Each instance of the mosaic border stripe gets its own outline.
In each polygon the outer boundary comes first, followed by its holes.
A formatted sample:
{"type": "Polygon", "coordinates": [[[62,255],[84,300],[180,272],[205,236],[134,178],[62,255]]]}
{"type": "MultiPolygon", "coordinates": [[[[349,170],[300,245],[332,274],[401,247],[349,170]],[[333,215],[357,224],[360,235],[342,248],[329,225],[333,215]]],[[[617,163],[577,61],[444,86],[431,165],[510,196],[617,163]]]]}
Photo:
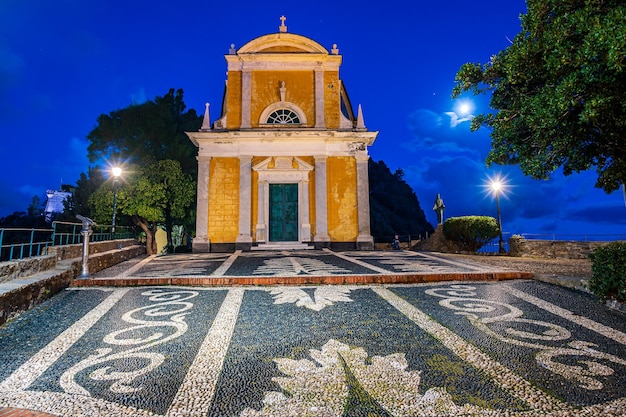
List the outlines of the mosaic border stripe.
{"type": "Polygon", "coordinates": [[[504,390],[512,395],[528,404],[531,408],[545,412],[566,410],[571,408],[567,404],[547,395],[527,381],[487,355],[457,335],[405,300],[386,288],[379,287],[371,289],[375,292],[421,328],[430,334],[463,360],[483,372],[504,390]]]}
{"type": "Polygon", "coordinates": [[[38,378],[75,343],[103,316],[128,292],[128,289],[119,289],[114,291],[105,300],[63,332],[15,371],[0,384],[0,391],[21,391],[25,390],[38,378]]]}

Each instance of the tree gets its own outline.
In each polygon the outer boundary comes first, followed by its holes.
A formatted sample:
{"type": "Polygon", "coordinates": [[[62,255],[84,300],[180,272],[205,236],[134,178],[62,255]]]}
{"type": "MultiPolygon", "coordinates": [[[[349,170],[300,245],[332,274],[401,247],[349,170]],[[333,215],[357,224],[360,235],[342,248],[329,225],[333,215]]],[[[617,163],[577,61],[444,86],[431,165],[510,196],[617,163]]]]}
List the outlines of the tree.
{"type": "Polygon", "coordinates": [[[376,240],[390,242],[394,234],[418,236],[433,232],[433,227],[427,220],[415,193],[403,179],[404,173],[399,169],[392,173],[383,161],[375,162],[370,158],[368,168],[370,195],[370,218],[371,232],[376,240]]]}
{"type": "Polygon", "coordinates": [[[524,173],[536,179],[546,179],[561,166],[565,175],[594,168],[598,175],[596,186],[607,192],[613,191],[626,182],[626,62],[626,6],[622,0],[527,0],[528,12],[520,18],[522,29],[509,47],[495,55],[486,64],[468,63],[462,66],[456,76],[453,98],[469,90],[475,94],[491,93],[491,106],[496,112],[477,115],[472,121],[472,131],[484,126],[491,128],[492,148],[487,158],[487,164],[518,164],[524,173]]]}
{"type": "Polygon", "coordinates": [[[443,232],[446,240],[453,241],[460,245],[461,249],[473,252],[477,251],[486,244],[499,235],[500,230],[495,218],[487,216],[465,216],[461,217],[453,217],[445,220],[442,226],[443,232]]]}
{"type": "MultiPolygon", "coordinates": [[[[155,237],[158,225],[167,222],[172,223],[177,220],[184,220],[188,213],[187,211],[194,201],[196,186],[195,181],[187,174],[183,173],[178,161],[170,160],[163,160],[144,167],[138,167],[126,174],[117,191],[117,208],[121,213],[130,217],[135,225],[141,228],[146,235],[146,251],[149,255],[157,253],[157,247],[155,237]]],[[[111,218],[111,209],[113,201],[113,181],[107,181],[88,199],[96,222],[107,223],[111,218]]],[[[168,230],[168,243],[171,243],[171,224],[168,230]]]]}
{"type": "MultiPolygon", "coordinates": [[[[186,135],[185,131],[194,131],[200,128],[202,120],[193,109],[187,111],[183,99],[183,90],[170,89],[166,95],[139,105],[135,105],[98,116],[98,126],[89,133],[88,138],[90,142],[88,153],[91,163],[97,160],[124,161],[124,165],[132,165],[141,170],[160,161],[176,161],[181,172],[194,179],[197,175],[196,148],[186,135]]],[[[134,213],[129,215],[134,216],[141,211],[148,217],[138,216],[144,219],[165,224],[168,235],[168,244],[171,244],[172,219],[177,219],[187,227],[192,229],[194,220],[192,210],[187,210],[187,217],[181,218],[179,213],[170,212],[178,208],[176,204],[167,204],[163,207],[153,207],[155,213],[164,210],[163,217],[146,215],[148,199],[136,202],[134,213]]],[[[110,210],[111,204],[107,205],[102,200],[105,209],[110,210]]],[[[135,190],[141,194],[139,183],[134,181],[139,188],[135,190]]],[[[178,181],[173,176],[167,181],[178,181]]],[[[101,202],[96,197],[91,203],[101,202]]],[[[171,167],[162,167],[171,173],[171,167]]],[[[85,186],[89,186],[89,181],[84,181],[85,186]]],[[[196,194],[194,188],[192,197],[196,194]]],[[[155,201],[161,201],[158,197],[155,201]]]]}
{"type": "Polygon", "coordinates": [[[114,161],[125,161],[130,164],[144,166],[160,160],[171,159],[179,162],[184,172],[195,177],[197,173],[196,148],[186,135],[184,131],[196,131],[200,128],[202,120],[192,108],[185,112],[186,106],[183,100],[183,89],[171,90],[165,95],[138,105],[132,105],[123,109],[100,115],[97,120],[98,126],[90,132],[87,137],[90,141],[88,155],[91,162],[103,159],[114,161]]]}

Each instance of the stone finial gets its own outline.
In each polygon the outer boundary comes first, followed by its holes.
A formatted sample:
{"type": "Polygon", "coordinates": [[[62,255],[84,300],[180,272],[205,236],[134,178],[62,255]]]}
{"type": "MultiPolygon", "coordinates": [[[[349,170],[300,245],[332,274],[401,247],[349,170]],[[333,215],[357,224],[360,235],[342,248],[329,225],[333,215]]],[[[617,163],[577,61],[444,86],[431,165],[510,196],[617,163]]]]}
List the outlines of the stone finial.
{"type": "Polygon", "coordinates": [[[236,53],[237,53],[235,48],[235,44],[231,44],[229,50],[229,54],[232,55],[236,55],[236,53]]]}
{"type": "Polygon", "coordinates": [[[339,53],[339,51],[337,47],[337,44],[333,44],[331,51],[331,54],[336,55],[340,54],[339,53]]]}
{"type": "Polygon", "coordinates": [[[281,24],[279,27],[279,32],[284,33],[288,32],[287,31],[287,26],[285,25],[286,17],[284,16],[280,16],[281,24]]]}
{"type": "Polygon", "coordinates": [[[357,130],[365,130],[366,128],[364,121],[362,109],[361,105],[359,103],[358,107],[357,120],[357,127],[356,125],[357,130]]]}
{"type": "Polygon", "coordinates": [[[210,104],[208,103],[209,102],[205,103],[205,111],[201,128],[200,130],[203,131],[207,131],[211,130],[210,118],[209,113],[209,108],[210,104]]]}

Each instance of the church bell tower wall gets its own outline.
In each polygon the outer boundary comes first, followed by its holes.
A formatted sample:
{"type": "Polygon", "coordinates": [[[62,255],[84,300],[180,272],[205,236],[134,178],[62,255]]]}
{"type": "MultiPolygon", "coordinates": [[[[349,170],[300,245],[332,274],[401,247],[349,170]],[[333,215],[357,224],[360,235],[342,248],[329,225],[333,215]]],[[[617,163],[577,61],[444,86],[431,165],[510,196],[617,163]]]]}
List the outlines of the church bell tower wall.
{"type": "Polygon", "coordinates": [[[251,81],[251,95],[250,116],[252,128],[258,128],[261,114],[268,106],[281,101],[280,86],[284,84],[285,94],[285,101],[293,103],[299,107],[304,113],[306,117],[307,123],[304,127],[314,127],[315,123],[315,108],[314,73],[310,71],[256,71],[252,74],[251,81]]]}
{"type": "Polygon", "coordinates": [[[325,118],[325,127],[331,129],[338,129],[340,126],[339,112],[340,106],[340,84],[338,71],[326,71],[324,74],[324,96],[325,118]]]}
{"type": "Polygon", "coordinates": [[[227,88],[226,100],[228,104],[226,111],[226,118],[227,122],[226,127],[229,130],[234,130],[239,128],[241,123],[241,113],[242,91],[242,72],[238,71],[228,71],[227,88]]]}

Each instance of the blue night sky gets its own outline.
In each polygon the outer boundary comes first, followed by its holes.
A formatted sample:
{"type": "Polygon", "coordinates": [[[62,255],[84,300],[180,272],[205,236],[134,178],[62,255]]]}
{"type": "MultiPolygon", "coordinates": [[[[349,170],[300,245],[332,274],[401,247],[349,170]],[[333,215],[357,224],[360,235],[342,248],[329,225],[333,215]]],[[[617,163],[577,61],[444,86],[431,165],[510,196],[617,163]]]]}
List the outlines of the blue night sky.
{"type": "Polygon", "coordinates": [[[483,62],[507,46],[520,29],[519,15],[527,10],[524,1],[460,0],[422,2],[393,0],[372,6],[357,2],[321,1],[310,3],[241,1],[237,2],[141,0],[3,0],[0,4],[0,161],[4,174],[0,179],[0,216],[26,210],[34,195],[44,197],[46,189],[58,189],[61,183],[73,184],[88,167],[86,135],[95,127],[98,115],[166,94],[170,88],[183,88],[185,104],[202,115],[205,102],[210,102],[212,122],[219,117],[226,69],[225,57],[232,42],[238,48],[254,38],[278,31],[279,17],[285,14],[288,31],[312,38],[330,50],[335,42],[343,59],[340,73],[355,108],[361,103],[367,128],[381,132],[369,152],[375,161],[383,160],[393,170],[402,168],[431,224],[437,223],[432,205],[437,193],[441,193],[446,205],[445,217],[477,214],[496,216],[495,201],[484,187],[489,177],[504,176],[509,186],[501,201],[503,228],[506,233],[549,234],[626,234],[626,210],[622,191],[608,195],[594,187],[595,175],[592,171],[565,177],[558,172],[549,181],[537,181],[524,177],[516,167],[486,167],[484,161],[490,146],[489,131],[470,132],[468,115],[462,105],[465,99],[471,115],[486,111],[490,98],[467,96],[455,101],[450,98],[456,72],[465,62],[483,62]]]}

